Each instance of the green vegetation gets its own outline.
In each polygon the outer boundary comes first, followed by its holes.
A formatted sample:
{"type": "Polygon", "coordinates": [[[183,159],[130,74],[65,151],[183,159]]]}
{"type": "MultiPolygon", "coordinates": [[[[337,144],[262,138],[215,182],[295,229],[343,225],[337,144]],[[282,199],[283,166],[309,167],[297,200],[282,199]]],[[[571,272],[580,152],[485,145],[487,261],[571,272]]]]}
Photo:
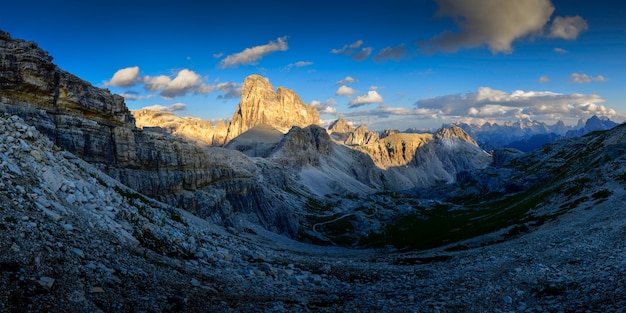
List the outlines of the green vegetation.
{"type": "Polygon", "coordinates": [[[450,210],[454,207],[449,204],[435,204],[432,209],[421,212],[423,216],[409,215],[399,217],[389,222],[385,230],[381,233],[370,234],[366,240],[367,245],[374,247],[382,247],[391,245],[402,250],[427,249],[490,233],[510,226],[517,225],[505,236],[512,237],[528,231],[526,224],[531,222],[542,223],[551,216],[534,219],[527,215],[530,210],[545,202],[553,191],[539,186],[506,198],[481,202],[477,201],[478,204],[465,206],[465,210],[450,210]]]}

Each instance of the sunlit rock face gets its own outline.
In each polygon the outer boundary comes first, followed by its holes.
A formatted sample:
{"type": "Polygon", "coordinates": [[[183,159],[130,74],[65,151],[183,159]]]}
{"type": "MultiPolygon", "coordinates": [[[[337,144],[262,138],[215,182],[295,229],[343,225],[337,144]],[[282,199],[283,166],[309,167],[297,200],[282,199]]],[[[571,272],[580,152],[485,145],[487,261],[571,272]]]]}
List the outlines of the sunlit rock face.
{"type": "Polygon", "coordinates": [[[136,121],[136,126],[144,129],[169,133],[182,138],[186,140],[200,145],[217,146],[223,146],[227,132],[227,128],[224,120],[219,120],[214,126],[210,121],[192,117],[180,117],[170,112],[146,109],[137,110],[131,111],[136,121]]]}
{"type": "Polygon", "coordinates": [[[251,128],[258,125],[268,125],[284,133],[285,133],[294,126],[305,127],[312,124],[319,124],[320,117],[318,112],[314,107],[304,104],[294,91],[280,86],[275,93],[272,86],[266,78],[258,75],[250,75],[245,80],[242,89],[242,95],[241,100],[230,122],[225,142],[228,142],[251,128]]]}

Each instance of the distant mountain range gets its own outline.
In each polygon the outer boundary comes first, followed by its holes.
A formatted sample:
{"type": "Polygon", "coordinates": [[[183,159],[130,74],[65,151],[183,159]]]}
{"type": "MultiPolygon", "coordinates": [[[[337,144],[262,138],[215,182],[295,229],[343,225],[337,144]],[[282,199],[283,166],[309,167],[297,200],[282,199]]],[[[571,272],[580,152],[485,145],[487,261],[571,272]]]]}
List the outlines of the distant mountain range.
{"type": "Polygon", "coordinates": [[[508,122],[501,124],[493,123],[486,123],[482,125],[478,125],[463,123],[458,123],[452,124],[461,128],[477,141],[479,146],[488,151],[500,148],[514,148],[526,152],[540,148],[545,144],[556,140],[560,138],[569,138],[582,136],[588,133],[599,130],[607,130],[619,125],[607,118],[603,120],[595,115],[588,119],[580,119],[576,126],[566,126],[561,120],[553,125],[549,125],[543,122],[533,121],[526,119],[514,122],[508,122]]]}

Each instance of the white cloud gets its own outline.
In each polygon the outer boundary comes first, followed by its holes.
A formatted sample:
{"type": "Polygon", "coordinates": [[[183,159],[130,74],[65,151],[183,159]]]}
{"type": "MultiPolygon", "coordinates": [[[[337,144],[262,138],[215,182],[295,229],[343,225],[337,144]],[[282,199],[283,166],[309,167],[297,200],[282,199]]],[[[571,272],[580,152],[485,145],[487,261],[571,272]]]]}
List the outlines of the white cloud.
{"type": "Polygon", "coordinates": [[[335,95],[349,97],[354,94],[358,92],[357,91],[350,87],[343,85],[339,87],[335,94],[335,95]]]}
{"type": "Polygon", "coordinates": [[[387,118],[393,116],[419,116],[425,118],[433,118],[437,116],[434,114],[430,111],[431,110],[418,108],[412,109],[401,107],[390,107],[385,105],[381,105],[376,108],[372,109],[356,111],[345,113],[340,114],[345,117],[370,117],[374,116],[377,118],[387,118]]]}
{"type": "Polygon", "coordinates": [[[550,81],[550,80],[549,76],[545,75],[541,75],[543,76],[540,76],[539,81],[538,79],[539,83],[546,83],[550,81]]]}
{"type": "Polygon", "coordinates": [[[124,93],[118,95],[122,96],[125,100],[129,101],[144,100],[153,98],[154,95],[151,94],[147,95],[140,95],[139,93],[131,91],[124,93]]]}
{"type": "Polygon", "coordinates": [[[340,54],[352,57],[356,61],[362,61],[368,58],[371,53],[373,49],[372,47],[365,47],[361,48],[363,42],[362,40],[358,40],[353,43],[348,45],[344,45],[341,49],[332,49],[330,53],[336,54],[340,54]]]}
{"type": "Polygon", "coordinates": [[[479,0],[469,1],[447,0],[435,0],[439,6],[438,17],[447,16],[452,17],[459,28],[458,32],[445,32],[421,44],[426,51],[435,52],[441,51],[446,52],[455,52],[463,48],[475,48],[486,45],[492,53],[512,53],[513,49],[512,45],[513,41],[542,31],[554,10],[553,6],[549,0],[479,0]]]}
{"type": "Polygon", "coordinates": [[[582,17],[578,16],[562,17],[555,17],[550,27],[550,30],[547,36],[553,38],[562,38],[568,40],[573,40],[577,38],[579,34],[583,31],[588,30],[588,24],[582,17]]]}
{"type": "Polygon", "coordinates": [[[370,90],[367,94],[359,96],[354,99],[349,101],[349,106],[352,107],[356,107],[368,104],[377,103],[382,103],[383,99],[381,95],[377,93],[378,92],[374,90],[370,90]]]}
{"type": "Polygon", "coordinates": [[[278,51],[285,51],[288,49],[287,36],[278,38],[276,41],[269,41],[269,43],[264,45],[255,46],[251,48],[247,48],[242,51],[238,53],[232,54],[228,56],[220,62],[219,66],[220,68],[235,67],[241,64],[245,65],[252,64],[256,64],[257,61],[266,55],[273,52],[278,51]]]}
{"type": "Polygon", "coordinates": [[[220,58],[225,54],[221,52],[218,53],[214,53],[212,56],[217,59],[218,58],[220,58]]]}
{"type": "Polygon", "coordinates": [[[394,47],[388,47],[381,49],[381,51],[372,58],[376,62],[383,62],[391,59],[395,61],[399,61],[404,58],[407,53],[406,44],[402,44],[394,47]]]}
{"type": "Polygon", "coordinates": [[[362,40],[358,40],[352,44],[349,45],[349,48],[356,49],[358,49],[363,43],[363,41],[362,40]]]}
{"type": "Polygon", "coordinates": [[[586,74],[572,73],[569,78],[570,83],[574,83],[585,84],[593,82],[606,82],[607,80],[604,76],[600,75],[594,77],[586,74]]]}
{"type": "Polygon", "coordinates": [[[416,107],[427,110],[432,114],[436,114],[440,116],[457,117],[470,116],[476,118],[497,118],[503,120],[509,120],[529,117],[535,119],[543,117],[548,118],[556,115],[563,116],[593,115],[606,116],[616,115],[616,111],[599,104],[605,100],[595,94],[563,94],[546,91],[527,91],[517,90],[511,93],[480,86],[476,92],[463,95],[454,94],[419,100],[415,103],[416,107]]]}
{"type": "Polygon", "coordinates": [[[313,64],[313,62],[305,61],[299,61],[297,62],[288,64],[285,68],[287,70],[289,70],[293,68],[294,67],[298,68],[301,67],[309,66],[313,64]]]}
{"type": "Polygon", "coordinates": [[[225,83],[220,83],[216,85],[214,85],[214,87],[212,91],[214,91],[218,90],[224,93],[223,95],[219,95],[217,99],[237,99],[241,97],[242,92],[241,85],[233,82],[223,82],[225,83]]]}
{"type": "Polygon", "coordinates": [[[130,87],[135,85],[138,81],[139,75],[139,69],[138,65],[133,67],[129,67],[121,69],[115,72],[113,76],[110,81],[104,83],[107,86],[126,87],[130,87]]]}
{"type": "Polygon", "coordinates": [[[340,85],[344,85],[349,83],[353,83],[357,81],[357,80],[350,76],[346,76],[345,78],[337,82],[336,84],[340,85]]]}
{"type": "Polygon", "coordinates": [[[323,104],[319,101],[315,100],[311,101],[310,105],[317,109],[319,113],[326,114],[335,114],[336,112],[336,107],[335,109],[336,101],[332,98],[328,98],[323,104]]]}
{"type": "Polygon", "coordinates": [[[188,92],[196,90],[202,86],[201,76],[191,70],[183,69],[178,72],[176,76],[172,79],[168,76],[162,75],[154,77],[146,76],[143,79],[146,90],[155,91],[160,90],[162,97],[169,99],[187,94],[188,92]]]}
{"type": "Polygon", "coordinates": [[[157,111],[172,112],[181,111],[186,109],[187,105],[183,103],[177,103],[167,106],[165,106],[157,104],[150,106],[143,107],[142,109],[145,109],[157,111]]]}

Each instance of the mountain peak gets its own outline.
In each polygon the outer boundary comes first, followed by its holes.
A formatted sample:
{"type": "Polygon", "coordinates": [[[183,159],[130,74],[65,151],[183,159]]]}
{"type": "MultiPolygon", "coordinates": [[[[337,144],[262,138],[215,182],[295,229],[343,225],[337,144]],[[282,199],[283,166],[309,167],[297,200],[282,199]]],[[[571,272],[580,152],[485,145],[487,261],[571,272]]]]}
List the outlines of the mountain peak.
{"type": "Polygon", "coordinates": [[[315,108],[302,102],[295,92],[287,88],[281,87],[275,92],[273,87],[267,79],[254,73],[246,78],[242,87],[242,94],[240,102],[230,122],[227,135],[225,139],[226,143],[251,128],[257,125],[269,125],[284,133],[285,133],[294,126],[305,127],[312,124],[319,124],[319,113],[315,108]]]}
{"type": "Polygon", "coordinates": [[[351,125],[344,119],[340,118],[330,124],[328,128],[330,132],[337,132],[344,133],[351,132],[355,130],[355,128],[351,125]]]}
{"type": "Polygon", "coordinates": [[[477,145],[476,141],[461,128],[455,125],[448,127],[443,127],[438,130],[434,135],[434,139],[436,140],[455,139],[459,139],[468,142],[472,144],[477,145]]]}
{"type": "Polygon", "coordinates": [[[273,88],[269,81],[264,77],[257,74],[253,74],[246,77],[243,84],[242,89],[242,99],[249,97],[252,94],[262,92],[269,92],[273,93],[273,88]]]}

